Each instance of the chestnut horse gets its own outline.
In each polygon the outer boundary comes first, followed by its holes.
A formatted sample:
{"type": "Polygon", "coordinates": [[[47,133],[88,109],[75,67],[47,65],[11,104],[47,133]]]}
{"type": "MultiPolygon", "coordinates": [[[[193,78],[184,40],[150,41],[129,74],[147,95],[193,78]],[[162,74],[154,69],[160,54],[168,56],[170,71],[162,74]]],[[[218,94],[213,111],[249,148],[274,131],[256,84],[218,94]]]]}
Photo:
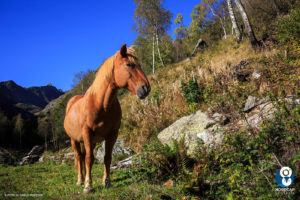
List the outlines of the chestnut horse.
{"type": "Polygon", "coordinates": [[[100,142],[105,141],[104,171],[103,182],[104,186],[108,188],[110,181],[110,166],[112,158],[112,150],[117,138],[121,120],[121,108],[117,96],[117,92],[118,88],[125,88],[141,99],[145,98],[149,93],[151,89],[149,82],[142,70],[135,55],[135,51],[124,44],[116,54],[106,60],[99,70],[92,84],[85,94],[72,97],[67,104],[64,126],[66,132],[71,139],[71,143],[75,153],[75,168],[77,168],[78,176],[77,185],[83,185],[83,170],[85,169],[84,193],[89,193],[94,192],[92,185],[91,171],[94,159],[93,151],[95,144],[100,142]],[[81,147],[82,141],[84,145],[85,153],[81,147]]]}

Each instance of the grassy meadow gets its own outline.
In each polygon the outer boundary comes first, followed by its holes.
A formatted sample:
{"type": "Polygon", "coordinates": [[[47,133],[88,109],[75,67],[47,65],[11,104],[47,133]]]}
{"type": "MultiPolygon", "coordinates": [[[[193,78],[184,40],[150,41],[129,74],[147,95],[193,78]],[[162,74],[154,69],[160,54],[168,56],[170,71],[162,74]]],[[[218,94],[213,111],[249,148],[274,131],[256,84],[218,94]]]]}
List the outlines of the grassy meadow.
{"type": "Polygon", "coordinates": [[[83,194],[83,186],[76,186],[76,174],[71,163],[57,164],[53,162],[47,163],[37,163],[30,165],[14,167],[14,166],[0,165],[0,187],[1,195],[0,199],[113,199],[160,199],[164,198],[169,199],[182,199],[186,196],[182,190],[178,187],[162,187],[162,185],[151,184],[146,180],[140,179],[134,175],[132,170],[112,170],[111,179],[111,186],[107,188],[102,187],[103,165],[99,164],[95,164],[92,171],[93,183],[95,190],[95,194],[83,194]],[[16,197],[8,195],[21,195],[16,197]],[[28,195],[37,195],[37,197],[33,197],[28,195]]]}

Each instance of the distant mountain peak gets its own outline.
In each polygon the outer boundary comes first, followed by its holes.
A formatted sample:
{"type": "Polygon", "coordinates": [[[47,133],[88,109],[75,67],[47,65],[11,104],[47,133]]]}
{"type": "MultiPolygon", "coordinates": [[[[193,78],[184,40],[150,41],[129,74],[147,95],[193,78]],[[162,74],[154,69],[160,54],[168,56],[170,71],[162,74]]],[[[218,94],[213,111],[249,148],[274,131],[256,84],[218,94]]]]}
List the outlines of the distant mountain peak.
{"type": "Polygon", "coordinates": [[[0,108],[6,112],[9,116],[13,116],[21,112],[24,115],[29,115],[43,109],[49,102],[57,98],[65,92],[53,86],[48,84],[44,86],[37,86],[25,88],[17,84],[12,80],[5,81],[0,82],[0,108]]]}

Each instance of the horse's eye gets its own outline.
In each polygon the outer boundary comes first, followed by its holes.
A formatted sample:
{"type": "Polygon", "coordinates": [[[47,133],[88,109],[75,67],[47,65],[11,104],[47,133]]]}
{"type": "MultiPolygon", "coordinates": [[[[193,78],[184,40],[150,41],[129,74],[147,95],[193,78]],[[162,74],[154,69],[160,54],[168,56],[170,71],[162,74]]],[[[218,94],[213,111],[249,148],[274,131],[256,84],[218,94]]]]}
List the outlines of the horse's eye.
{"type": "Polygon", "coordinates": [[[132,63],[127,63],[126,66],[132,68],[134,67],[134,64],[132,63]]]}

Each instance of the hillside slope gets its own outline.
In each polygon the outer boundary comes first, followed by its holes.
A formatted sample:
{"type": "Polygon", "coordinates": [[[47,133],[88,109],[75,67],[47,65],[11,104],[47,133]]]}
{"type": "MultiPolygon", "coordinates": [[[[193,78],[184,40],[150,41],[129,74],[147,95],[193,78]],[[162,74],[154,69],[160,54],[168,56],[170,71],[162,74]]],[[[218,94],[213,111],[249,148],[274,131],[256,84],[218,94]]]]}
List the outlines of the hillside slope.
{"type": "MultiPolygon", "coordinates": [[[[244,103],[249,95],[260,97],[266,96],[268,92],[273,92],[277,95],[282,95],[279,90],[284,90],[286,95],[291,94],[295,94],[299,84],[297,81],[298,77],[294,80],[284,79],[277,77],[270,77],[276,68],[273,64],[281,59],[278,56],[279,51],[274,48],[261,51],[255,51],[246,40],[238,45],[233,37],[221,41],[205,50],[199,53],[194,57],[166,67],[158,70],[156,74],[148,76],[152,86],[151,94],[143,101],[138,100],[135,96],[128,93],[121,99],[121,104],[123,112],[123,118],[120,132],[121,136],[127,138],[128,144],[138,151],[142,149],[143,145],[148,143],[163,129],[182,116],[190,114],[200,109],[204,111],[217,111],[228,116],[233,121],[239,119],[239,109],[243,108],[244,103]],[[189,103],[183,88],[184,84],[190,83],[196,82],[195,92],[199,91],[199,98],[189,103]],[[277,88],[282,84],[292,84],[291,81],[296,85],[284,88],[277,88]],[[255,79],[250,75],[254,72],[260,73],[260,79],[255,79]],[[238,73],[245,73],[245,80],[239,81],[238,73]],[[274,78],[278,78],[279,83],[270,80],[274,78]]],[[[286,71],[287,74],[299,73],[299,69],[290,66],[292,71],[286,71]]],[[[192,93],[193,88],[190,88],[192,93]]]]}

